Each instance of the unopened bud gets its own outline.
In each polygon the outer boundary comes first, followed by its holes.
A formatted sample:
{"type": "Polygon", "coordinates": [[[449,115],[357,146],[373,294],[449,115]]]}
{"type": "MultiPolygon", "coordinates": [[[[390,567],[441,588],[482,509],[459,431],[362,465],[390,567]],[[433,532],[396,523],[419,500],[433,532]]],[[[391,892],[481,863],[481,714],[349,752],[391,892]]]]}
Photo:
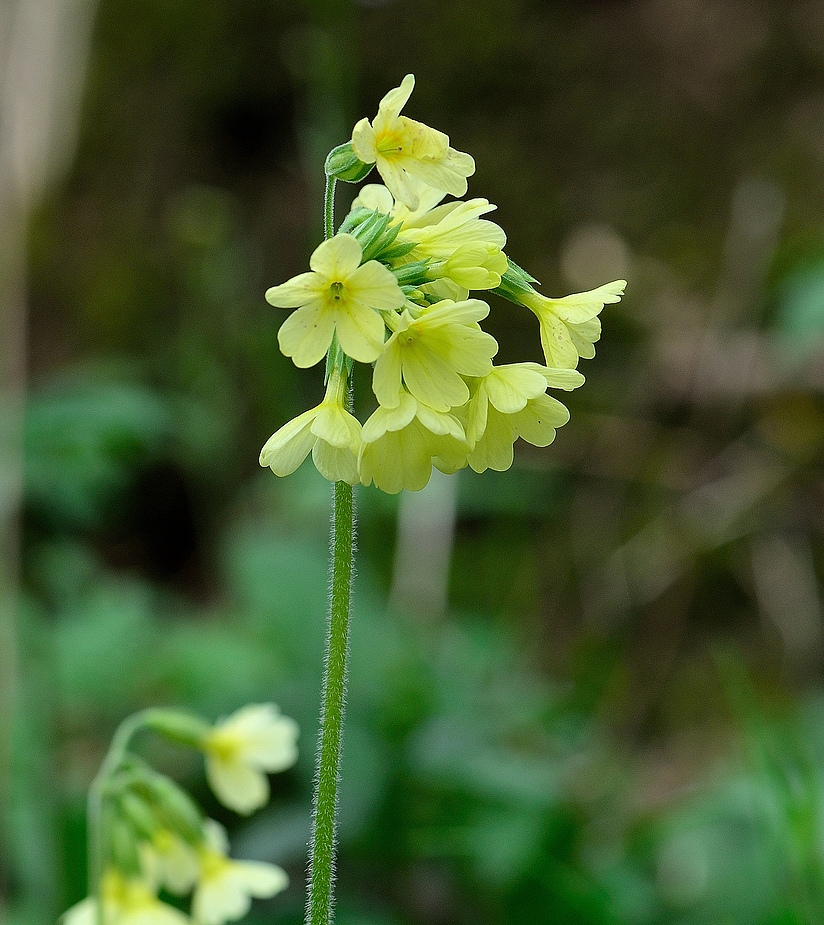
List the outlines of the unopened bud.
{"type": "Polygon", "coordinates": [[[328,155],[325,164],[326,176],[350,183],[356,183],[365,178],[370,172],[375,164],[366,164],[356,156],[352,148],[351,141],[335,147],[328,155]]]}

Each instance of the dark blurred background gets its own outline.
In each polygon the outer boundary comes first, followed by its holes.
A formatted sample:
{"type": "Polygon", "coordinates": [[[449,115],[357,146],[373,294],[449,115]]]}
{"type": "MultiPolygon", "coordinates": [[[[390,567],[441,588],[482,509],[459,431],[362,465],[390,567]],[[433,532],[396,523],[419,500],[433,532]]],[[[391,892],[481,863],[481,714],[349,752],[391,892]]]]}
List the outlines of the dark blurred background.
{"type": "MultiPolygon", "coordinates": [[[[824,563],[824,5],[808,0],[608,0],[568,3],[527,0],[303,0],[6,0],[0,14],[0,778],[0,893],[12,925],[45,925],[85,894],[84,795],[119,720],[146,705],[183,705],[215,719],[250,701],[273,700],[301,723],[303,752],[296,768],[273,778],[273,802],[249,822],[222,811],[207,791],[198,757],[142,742],[148,756],[187,784],[231,830],[236,854],[279,862],[293,878],[287,893],[252,910],[253,922],[299,925],[324,628],[329,487],[308,465],[283,481],[257,466],[259,447],[277,427],[322,397],[321,370],[297,371],[277,350],[276,332],[286,313],[264,303],[264,289],[304,270],[321,233],[323,157],[410,70],[418,79],[406,113],[444,131],[478,162],[469,193],[495,202],[511,255],[556,296],[626,277],[627,298],[603,312],[604,333],[582,389],[567,397],[573,418],[546,451],[519,444],[512,471],[436,478],[422,494],[391,497],[359,489],[360,532],[339,864],[339,925],[680,925],[824,923],[824,724],[821,579],[824,563]]],[[[537,327],[530,313],[494,300],[488,328],[501,342],[501,362],[541,358],[537,327]]]]}

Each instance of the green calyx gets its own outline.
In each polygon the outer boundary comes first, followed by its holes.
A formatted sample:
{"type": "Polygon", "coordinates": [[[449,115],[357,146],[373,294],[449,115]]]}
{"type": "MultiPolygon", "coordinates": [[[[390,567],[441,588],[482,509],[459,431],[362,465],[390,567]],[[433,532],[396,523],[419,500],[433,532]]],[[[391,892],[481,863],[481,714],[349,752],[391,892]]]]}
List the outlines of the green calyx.
{"type": "Polygon", "coordinates": [[[350,141],[334,148],[326,158],[325,169],[326,176],[350,183],[357,183],[366,177],[371,171],[374,165],[362,162],[354,153],[350,141]]]}
{"type": "Polygon", "coordinates": [[[508,268],[501,278],[501,284],[491,291],[517,304],[524,304],[524,297],[534,293],[533,284],[538,284],[537,280],[507,257],[508,268]]]}
{"type": "Polygon", "coordinates": [[[339,233],[347,233],[356,238],[362,249],[364,262],[375,259],[391,267],[392,262],[405,256],[415,248],[416,242],[400,242],[396,241],[400,228],[400,224],[390,225],[390,216],[377,210],[371,210],[364,208],[357,208],[349,213],[339,229],[339,233]]]}
{"type": "Polygon", "coordinates": [[[201,718],[193,714],[181,711],[157,709],[145,712],[143,725],[177,744],[195,748],[200,748],[204,738],[211,727],[201,718]]]}

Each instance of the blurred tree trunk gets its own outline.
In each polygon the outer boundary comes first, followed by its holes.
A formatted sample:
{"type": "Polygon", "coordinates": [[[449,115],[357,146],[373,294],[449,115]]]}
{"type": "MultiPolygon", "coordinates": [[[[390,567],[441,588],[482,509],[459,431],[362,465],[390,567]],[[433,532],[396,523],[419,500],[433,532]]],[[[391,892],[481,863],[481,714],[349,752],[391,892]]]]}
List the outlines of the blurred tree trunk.
{"type": "Polygon", "coordinates": [[[78,123],[79,104],[93,18],[94,0],[3,0],[0,10],[0,731],[0,806],[2,810],[0,857],[7,858],[12,870],[2,872],[4,881],[11,874],[20,886],[27,911],[37,917],[51,915],[55,889],[53,875],[27,835],[27,848],[21,848],[22,834],[15,825],[29,814],[21,806],[21,793],[37,786],[36,780],[23,781],[13,773],[16,764],[15,731],[20,722],[38,722],[31,716],[22,717],[27,698],[21,695],[21,679],[18,669],[19,559],[19,525],[23,472],[23,419],[26,377],[26,245],[32,215],[50,186],[61,176],[72,156],[78,123]]]}

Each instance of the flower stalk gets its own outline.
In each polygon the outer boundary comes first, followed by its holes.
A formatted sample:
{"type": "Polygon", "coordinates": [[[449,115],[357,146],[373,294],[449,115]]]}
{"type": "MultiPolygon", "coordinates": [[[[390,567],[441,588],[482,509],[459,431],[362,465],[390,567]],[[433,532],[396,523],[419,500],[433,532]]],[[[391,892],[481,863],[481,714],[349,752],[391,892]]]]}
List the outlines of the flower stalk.
{"type": "Polygon", "coordinates": [[[599,315],[605,305],[620,301],[626,281],[618,280],[590,291],[554,299],[537,292],[537,280],[508,259],[504,229],[482,216],[497,208],[484,198],[442,200],[465,195],[476,164],[471,156],[450,146],[449,135],[400,114],[415,86],[411,73],[381,100],[376,118],[359,120],[349,141],[332,149],[325,162],[324,240],[311,254],[308,271],[265,291],[270,305],[293,310],[277,331],[280,351],[302,369],[325,362],[326,394],[320,403],[280,426],[261,448],[260,463],[281,477],[293,473],[311,453],[316,470],[333,484],[331,540],[331,588],[312,819],[305,925],[331,925],[333,918],[337,812],[346,688],[355,529],[353,485],[372,485],[389,494],[425,488],[434,469],[449,474],[464,468],[506,470],[513,464],[515,443],[520,440],[542,448],[550,444],[570,413],[548,390],[578,388],[585,379],[577,370],[579,359],[592,359],[601,331],[599,315]],[[491,307],[470,292],[494,291],[537,316],[545,365],[531,361],[495,366],[498,342],[480,327],[491,307]],[[352,403],[351,381],[356,362],[368,368],[376,406],[363,424],[352,403]],[[360,183],[375,167],[384,183],[363,185],[339,228],[334,227],[335,182],[360,183]]]}
{"type": "MultiPolygon", "coordinates": [[[[354,567],[355,527],[353,486],[344,481],[333,482],[330,547],[331,561],[331,581],[327,636],[321,699],[321,713],[313,801],[312,830],[310,840],[306,917],[306,925],[328,925],[332,920],[333,909],[338,799],[345,709],[352,580],[354,567]]],[[[327,177],[324,220],[325,236],[327,240],[334,235],[334,177],[327,177]]],[[[345,384],[345,405],[349,405],[349,387],[345,369],[331,369],[329,377],[341,376],[345,384]]]]}

